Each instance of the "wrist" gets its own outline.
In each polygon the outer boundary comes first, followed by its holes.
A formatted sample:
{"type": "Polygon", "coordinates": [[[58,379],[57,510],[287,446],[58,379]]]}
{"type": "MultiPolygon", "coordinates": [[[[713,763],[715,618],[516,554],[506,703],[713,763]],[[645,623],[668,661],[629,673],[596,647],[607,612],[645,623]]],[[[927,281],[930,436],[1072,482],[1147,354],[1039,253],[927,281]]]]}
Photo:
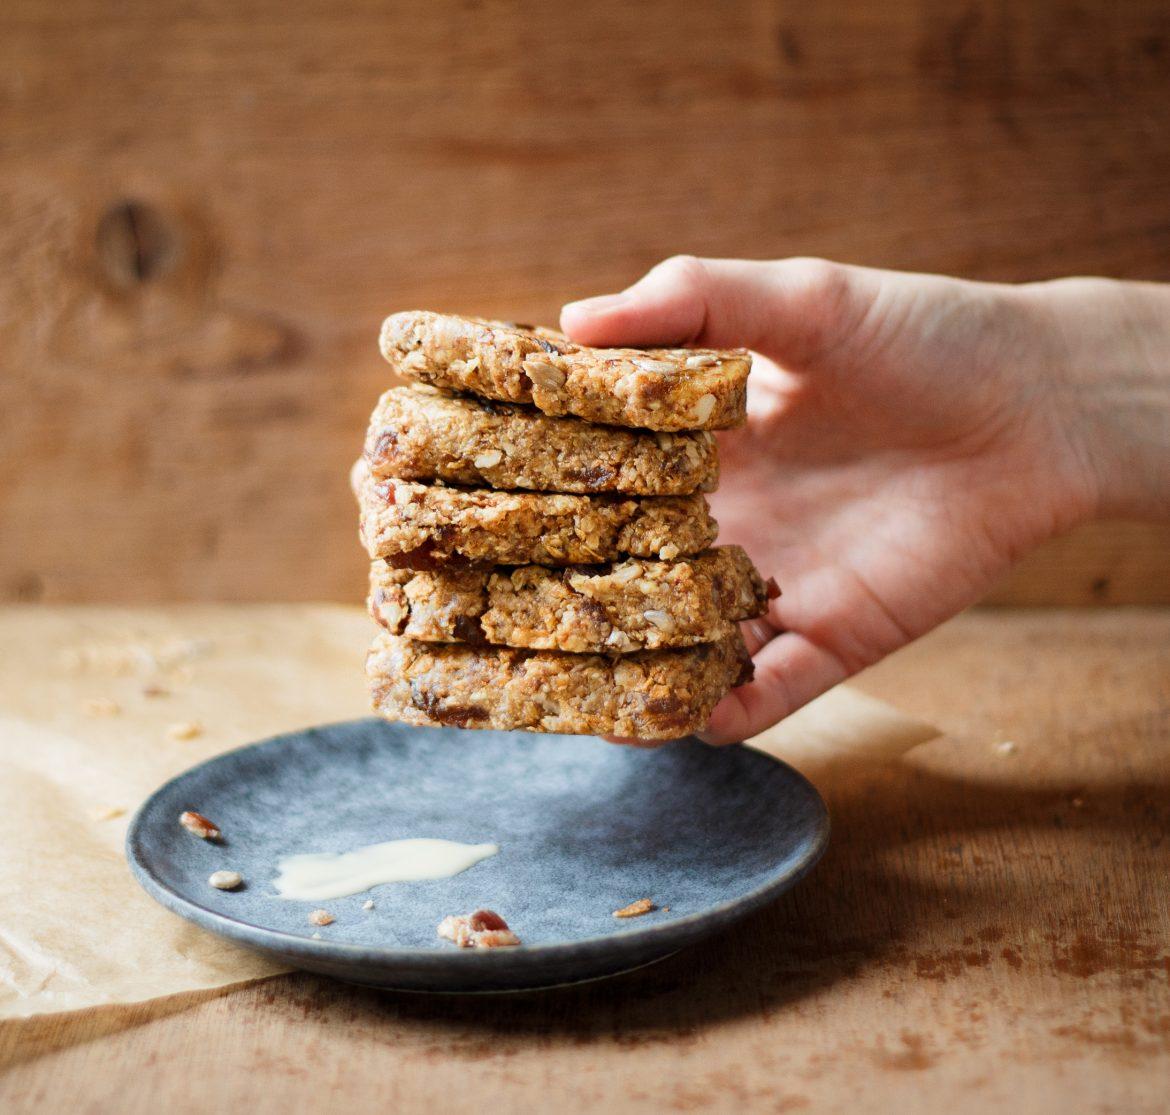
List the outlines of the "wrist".
{"type": "Polygon", "coordinates": [[[1170,518],[1170,285],[1077,278],[1034,284],[1019,289],[1045,320],[1042,366],[1035,371],[1050,387],[1056,421],[1071,453],[1074,490],[1079,491],[1085,518],[1170,518]]]}

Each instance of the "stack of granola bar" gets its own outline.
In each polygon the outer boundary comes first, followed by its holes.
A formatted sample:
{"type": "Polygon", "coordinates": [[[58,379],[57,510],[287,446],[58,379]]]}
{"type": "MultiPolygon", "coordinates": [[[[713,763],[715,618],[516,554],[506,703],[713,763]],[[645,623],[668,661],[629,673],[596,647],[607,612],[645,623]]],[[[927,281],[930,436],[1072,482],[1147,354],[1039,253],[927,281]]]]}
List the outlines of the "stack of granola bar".
{"type": "Polygon", "coordinates": [[[713,430],[742,423],[750,356],[745,351],[590,349],[551,331],[424,312],[394,314],[382,327],[381,352],[410,385],[385,392],[373,414],[364,451],[352,477],[361,507],[361,538],[372,559],[369,610],[384,630],[373,644],[367,667],[376,712],[412,724],[673,738],[701,729],[721,695],[750,676],[750,662],[736,621],[762,614],[773,592],[738,546],[712,547],[717,529],[702,493],[715,488],[719,466],[713,430]]]}

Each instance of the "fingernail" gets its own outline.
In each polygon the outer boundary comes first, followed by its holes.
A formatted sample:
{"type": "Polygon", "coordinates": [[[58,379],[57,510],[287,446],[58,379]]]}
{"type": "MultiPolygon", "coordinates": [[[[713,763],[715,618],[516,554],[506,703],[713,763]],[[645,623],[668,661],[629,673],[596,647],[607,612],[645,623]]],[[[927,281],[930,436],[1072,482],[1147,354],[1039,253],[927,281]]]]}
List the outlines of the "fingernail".
{"type": "Polygon", "coordinates": [[[619,307],[629,301],[629,296],[626,292],[603,295],[566,303],[562,311],[592,315],[603,314],[619,307]]]}

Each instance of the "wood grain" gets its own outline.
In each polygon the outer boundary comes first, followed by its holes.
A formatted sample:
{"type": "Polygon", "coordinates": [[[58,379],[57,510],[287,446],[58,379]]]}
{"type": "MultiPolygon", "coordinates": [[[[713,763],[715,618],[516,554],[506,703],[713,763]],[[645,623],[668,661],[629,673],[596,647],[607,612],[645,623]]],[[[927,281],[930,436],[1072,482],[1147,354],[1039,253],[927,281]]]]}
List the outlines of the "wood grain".
{"type": "MultiPolygon", "coordinates": [[[[563,299],[618,287],[673,252],[762,257],[801,254],[1007,280],[1080,272],[1167,279],[1170,254],[1170,14],[1162,0],[941,5],[850,0],[830,5],[751,0],[714,4],[393,3],[298,0],[187,4],[174,0],[7,0],[0,15],[0,600],[356,599],[363,579],[344,474],[375,396],[389,381],[374,347],[378,320],[390,309],[427,306],[551,322],[563,299]]],[[[1170,572],[1166,532],[1135,528],[1128,535],[1145,558],[1123,574],[1109,533],[1089,532],[1021,575],[1000,599],[1084,601],[1107,579],[1106,600],[1164,600],[1170,572]]]]}
{"type": "Polygon", "coordinates": [[[1170,842],[1170,610],[980,612],[961,617],[862,677],[863,688],[949,730],[896,766],[840,769],[822,785],[834,816],[832,847],[813,875],[783,900],[705,945],[622,979],[554,992],[492,999],[381,995],[306,976],[285,977],[231,992],[0,1026],[0,1108],[13,1114],[63,1110],[140,1115],[160,1111],[345,1112],[444,1112],[903,1111],[908,1115],[997,1111],[1163,1112],[1170,1061],[1170,842]]]}

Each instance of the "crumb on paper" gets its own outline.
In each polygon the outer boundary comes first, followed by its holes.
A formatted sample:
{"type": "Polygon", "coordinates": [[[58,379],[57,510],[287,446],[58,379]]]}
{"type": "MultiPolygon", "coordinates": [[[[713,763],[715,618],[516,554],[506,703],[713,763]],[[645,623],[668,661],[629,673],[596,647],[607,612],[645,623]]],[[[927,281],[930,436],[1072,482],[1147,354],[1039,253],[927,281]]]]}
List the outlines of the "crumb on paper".
{"type": "Polygon", "coordinates": [[[93,642],[63,649],[59,657],[60,665],[70,673],[99,673],[116,676],[155,673],[185,668],[184,663],[210,654],[215,645],[209,640],[186,638],[168,640],[160,643],[150,643],[134,637],[117,641],[93,642]]]}
{"type": "Polygon", "coordinates": [[[312,924],[318,926],[326,926],[332,924],[335,920],[334,916],[324,909],[317,909],[308,914],[308,921],[312,924]]]}
{"type": "Polygon", "coordinates": [[[86,715],[93,718],[110,717],[119,715],[122,711],[121,705],[116,701],[107,697],[90,698],[84,702],[83,710],[86,715]]]}
{"type": "Polygon", "coordinates": [[[149,698],[156,698],[165,697],[170,695],[170,690],[164,686],[157,684],[148,684],[143,686],[141,691],[143,696],[149,698]]]}
{"type": "Polygon", "coordinates": [[[521,942],[499,914],[487,909],[479,909],[468,915],[452,915],[444,918],[437,927],[437,933],[440,938],[451,941],[461,948],[486,948],[518,946],[521,942]]]}
{"type": "Polygon", "coordinates": [[[629,918],[641,916],[657,909],[651,899],[647,898],[641,898],[620,909],[613,912],[613,917],[618,918],[629,918]]]}
{"type": "Polygon", "coordinates": [[[208,881],[213,888],[224,890],[232,890],[238,888],[243,882],[242,876],[237,872],[229,870],[218,870],[210,875],[208,881]]]}
{"type": "Polygon", "coordinates": [[[996,751],[1002,755],[1009,755],[1014,754],[1017,750],[1017,744],[1013,741],[1007,739],[996,744],[996,751]]]}
{"type": "Polygon", "coordinates": [[[99,822],[113,820],[125,815],[127,811],[124,807],[114,806],[107,806],[94,809],[91,813],[92,819],[99,822]]]}
{"type": "Polygon", "coordinates": [[[200,721],[184,721],[171,724],[167,729],[167,734],[170,739],[178,741],[186,741],[196,738],[204,733],[204,727],[200,721]]]}
{"type": "Polygon", "coordinates": [[[179,816],[179,824],[188,831],[204,840],[216,841],[220,839],[222,834],[220,829],[204,815],[195,811],[186,811],[179,816]]]}
{"type": "Polygon", "coordinates": [[[375,905],[374,900],[370,899],[365,901],[362,905],[362,909],[367,911],[375,909],[375,905]]]}

